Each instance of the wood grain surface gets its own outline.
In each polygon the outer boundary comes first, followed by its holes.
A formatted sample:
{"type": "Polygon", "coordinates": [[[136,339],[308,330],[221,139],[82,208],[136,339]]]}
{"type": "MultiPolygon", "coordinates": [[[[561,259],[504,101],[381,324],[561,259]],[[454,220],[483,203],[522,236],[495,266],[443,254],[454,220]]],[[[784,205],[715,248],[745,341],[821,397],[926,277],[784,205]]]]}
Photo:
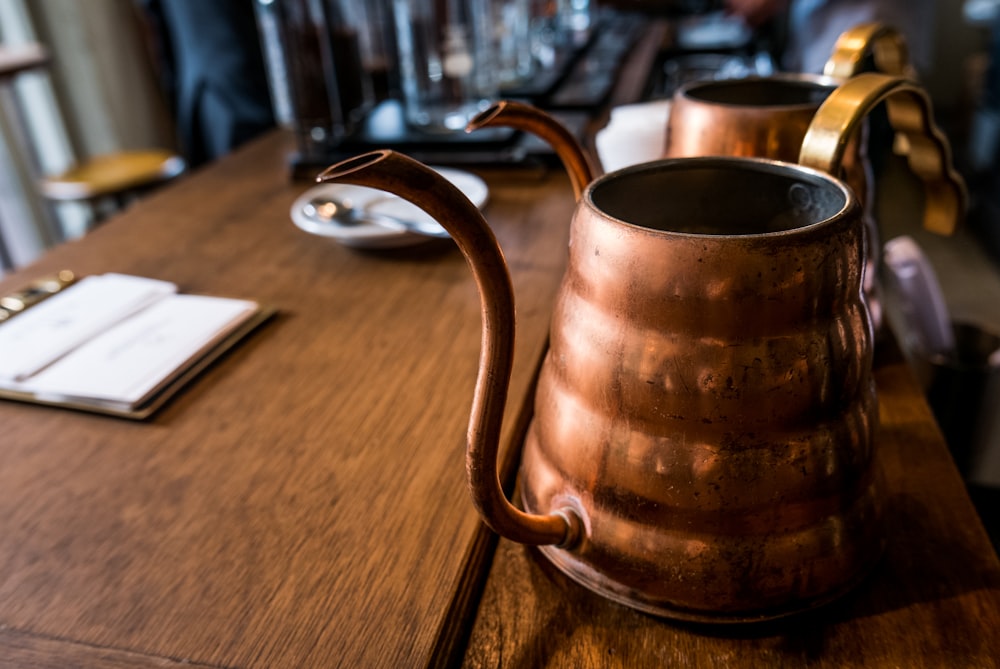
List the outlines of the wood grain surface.
{"type": "MultiPolygon", "coordinates": [[[[480,302],[471,274],[451,240],[393,252],[363,252],[302,232],[289,221],[289,205],[309,185],[288,182],[286,161],[291,138],[278,131],[209,168],[181,178],[77,242],[62,246],[0,283],[0,292],[65,267],[81,275],[118,271],[173,281],[185,292],[252,298],[277,308],[280,314],[145,423],[9,402],[0,403],[0,640],[0,666],[23,635],[61,641],[32,650],[37,666],[105,666],[81,650],[89,647],[218,667],[408,667],[429,665],[449,656],[460,637],[455,622],[469,617],[473,581],[490,548],[465,488],[464,444],[480,345],[480,302]],[[54,654],[48,665],[37,659],[43,650],[54,654]]],[[[572,194],[561,170],[510,179],[492,178],[488,214],[512,268],[519,319],[511,414],[502,442],[508,444],[545,345],[551,302],[563,269],[572,194]]]]}
{"type": "Polygon", "coordinates": [[[877,366],[881,424],[878,441],[880,463],[888,481],[888,538],[886,554],[871,575],[854,591],[831,605],[788,620],[753,626],[718,627],[685,625],[654,618],[606,600],[576,584],[550,566],[537,551],[500,540],[463,666],[521,668],[556,667],[596,668],[677,667],[843,668],[847,667],[988,668],[1000,664],[1000,565],[929,411],[907,367],[891,350],[877,366]]]}
{"type": "Polygon", "coordinates": [[[0,630],[0,667],[22,669],[64,669],[68,667],[86,667],[90,669],[209,669],[207,665],[113,649],[103,648],[4,629],[0,630]]]}

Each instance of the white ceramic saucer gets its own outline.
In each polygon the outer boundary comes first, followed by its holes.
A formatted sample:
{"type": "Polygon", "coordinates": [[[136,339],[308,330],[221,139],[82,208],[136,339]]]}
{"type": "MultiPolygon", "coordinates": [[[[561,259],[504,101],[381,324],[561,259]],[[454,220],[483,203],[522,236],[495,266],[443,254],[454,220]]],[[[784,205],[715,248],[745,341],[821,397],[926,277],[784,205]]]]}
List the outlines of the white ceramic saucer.
{"type": "MultiPolygon", "coordinates": [[[[301,229],[309,233],[334,239],[340,243],[350,247],[371,249],[404,247],[425,243],[435,238],[430,236],[380,225],[373,222],[351,225],[342,225],[332,221],[322,222],[306,215],[303,210],[310,201],[318,196],[329,196],[348,202],[359,211],[383,214],[420,223],[424,226],[441,228],[438,223],[420,208],[393,194],[376,189],[354,185],[330,183],[317,185],[302,193],[294,202],[290,211],[292,221],[301,229]]],[[[461,190],[477,207],[482,208],[488,199],[488,187],[481,178],[468,172],[442,167],[434,169],[461,190]]]]}

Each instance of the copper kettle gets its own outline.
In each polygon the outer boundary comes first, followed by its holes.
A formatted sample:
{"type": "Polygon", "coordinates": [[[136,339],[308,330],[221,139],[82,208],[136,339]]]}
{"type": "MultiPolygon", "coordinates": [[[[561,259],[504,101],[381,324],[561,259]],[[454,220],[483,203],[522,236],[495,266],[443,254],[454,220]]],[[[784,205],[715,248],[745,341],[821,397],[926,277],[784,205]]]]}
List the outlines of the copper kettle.
{"type": "MultiPolygon", "coordinates": [[[[793,162],[797,160],[807,130],[822,102],[842,83],[858,74],[868,54],[872,55],[876,69],[883,74],[914,79],[915,73],[909,62],[906,44],[902,35],[892,27],[881,23],[864,23],[851,28],[840,35],[821,75],[784,73],[765,77],[695,81],[679,88],[672,97],[671,108],[663,157],[680,157],[710,155],[754,156],[793,162]]],[[[845,155],[845,179],[863,199],[867,190],[859,154],[865,147],[858,145],[845,155]]]]}
{"type": "MultiPolygon", "coordinates": [[[[365,185],[393,192],[421,206],[449,231],[472,268],[483,303],[483,345],[468,434],[467,470],[473,500],[486,522],[503,537],[534,546],[571,578],[607,597],[653,614],[696,621],[753,621],[785,615],[826,602],[856,584],[878,558],[884,535],[881,519],[884,489],[875,458],[876,399],[872,375],[872,328],[861,290],[865,237],[858,200],[846,184],[813,168],[762,159],[720,157],[668,159],[631,167],[593,179],[584,152],[546,115],[514,106],[524,123],[557,142],[580,194],[572,223],[568,265],[552,318],[550,346],[539,377],[534,415],[521,459],[519,508],[506,499],[498,480],[496,456],[514,344],[514,297],[502,251],[478,209],[435,171],[390,150],[368,154],[332,166],[318,179],[365,185]]],[[[802,152],[834,172],[844,147],[830,135],[850,125],[835,103],[811,128],[802,152]]],[[[910,98],[916,115],[914,137],[922,136],[930,110],[918,88],[902,82],[885,94],[910,98]]]]}
{"type": "MultiPolygon", "coordinates": [[[[696,81],[680,87],[672,97],[664,157],[715,155],[754,156],[796,162],[805,133],[821,103],[840,84],[859,73],[868,55],[872,55],[876,69],[883,74],[914,79],[915,73],[909,62],[907,47],[903,36],[891,26],[879,23],[863,23],[840,34],[821,75],[784,73],[766,77],[696,81]]],[[[854,181],[851,173],[847,180],[861,197],[865,195],[864,181],[854,181]]],[[[850,161],[855,157],[847,154],[846,159],[850,161]]]]}

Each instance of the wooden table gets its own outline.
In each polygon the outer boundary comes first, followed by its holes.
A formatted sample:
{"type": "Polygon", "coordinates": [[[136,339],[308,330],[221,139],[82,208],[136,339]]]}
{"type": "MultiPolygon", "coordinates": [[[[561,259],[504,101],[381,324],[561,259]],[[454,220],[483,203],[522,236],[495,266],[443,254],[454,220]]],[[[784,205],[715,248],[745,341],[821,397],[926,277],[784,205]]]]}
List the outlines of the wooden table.
{"type": "MultiPolygon", "coordinates": [[[[450,654],[462,621],[472,615],[469,582],[480,572],[491,546],[465,491],[464,444],[480,345],[480,300],[465,261],[450,241],[394,252],[359,252],[302,232],[289,221],[289,205],[309,184],[289,183],[285,161],[292,139],[279,132],[149,197],[79,241],[66,244],[0,283],[7,293],[34,278],[66,268],[83,275],[119,271],[174,281],[182,291],[253,298],[277,308],[280,314],[147,423],[8,402],[0,403],[0,662],[41,666],[171,666],[172,662],[208,666],[421,666],[450,654]]],[[[519,342],[512,393],[515,415],[528,395],[545,342],[549,313],[561,270],[572,197],[562,171],[492,181],[489,213],[509,258],[519,298],[519,342]]],[[[510,420],[503,439],[509,444],[517,421],[510,420]]]]}
{"type": "MultiPolygon", "coordinates": [[[[286,163],[292,139],[279,131],[164,188],[77,242],[67,243],[0,283],[0,293],[65,267],[83,275],[115,271],[171,280],[184,291],[253,298],[279,308],[279,317],[213,367],[151,420],[142,423],[6,401],[0,409],[0,667],[413,667],[463,664],[470,667],[812,666],[991,667],[1000,655],[1000,566],[922,397],[900,359],[883,355],[877,373],[881,402],[880,454],[891,488],[889,550],[877,570],[856,592],[835,605],[772,627],[713,629],[670,624],[605,601],[557,575],[529,550],[496,539],[480,525],[464,486],[463,448],[480,342],[480,301],[465,261],[448,242],[392,252],[359,252],[307,234],[291,225],[288,207],[308,185],[288,183],[286,163]]],[[[562,171],[510,171],[485,174],[492,192],[486,211],[510,263],[518,304],[518,340],[512,389],[502,441],[509,472],[528,416],[535,372],[546,346],[548,319],[563,268],[572,195],[562,171]]]]}

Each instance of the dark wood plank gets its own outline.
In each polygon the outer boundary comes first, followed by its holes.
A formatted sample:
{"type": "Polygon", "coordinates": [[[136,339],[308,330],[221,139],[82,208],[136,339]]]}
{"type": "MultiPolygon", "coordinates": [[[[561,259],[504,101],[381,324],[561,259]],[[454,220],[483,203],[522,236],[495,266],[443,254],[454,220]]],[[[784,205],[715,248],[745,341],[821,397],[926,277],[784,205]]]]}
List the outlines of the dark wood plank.
{"type": "MultiPolygon", "coordinates": [[[[464,259],[450,243],[380,254],[354,251],[296,229],[287,214],[293,199],[310,184],[288,182],[285,161],[291,139],[278,132],[206,169],[181,178],[77,242],[64,245],[0,283],[0,291],[65,267],[82,275],[116,271],[175,281],[183,291],[254,298],[278,308],[280,316],[210,370],[150,421],[142,423],[7,402],[0,407],[0,625],[51,638],[212,665],[248,667],[323,666],[420,666],[449,655],[455,625],[475,603],[465,593],[470,575],[488,555],[463,479],[465,434],[478,360],[481,322],[478,294],[464,259]]],[[[515,408],[529,392],[545,342],[552,299],[562,272],[572,195],[565,177],[558,170],[529,182],[493,180],[488,214],[509,260],[518,297],[519,340],[511,398],[515,408]]],[[[502,441],[509,444],[516,422],[508,421],[502,441]]]]}
{"type": "Polygon", "coordinates": [[[897,360],[880,366],[877,373],[881,409],[880,456],[890,491],[888,501],[889,535],[886,555],[873,573],[853,593],[827,607],[787,621],[748,627],[717,627],[681,625],[641,614],[592,594],[555,571],[535,550],[500,541],[464,662],[467,667],[749,667],[786,668],[901,667],[997,667],[1000,659],[1000,565],[910,371],[897,360]]]}

